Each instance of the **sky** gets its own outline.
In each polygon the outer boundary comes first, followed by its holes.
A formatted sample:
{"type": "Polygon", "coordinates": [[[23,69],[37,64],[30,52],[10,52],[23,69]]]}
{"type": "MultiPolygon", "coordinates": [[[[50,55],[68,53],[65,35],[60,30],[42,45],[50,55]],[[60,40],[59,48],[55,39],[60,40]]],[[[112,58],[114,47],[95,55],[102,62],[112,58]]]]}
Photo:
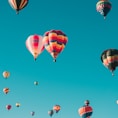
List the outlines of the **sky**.
{"type": "Polygon", "coordinates": [[[112,76],[111,72],[102,64],[100,57],[103,51],[110,48],[114,48],[118,49],[118,22],[117,7],[118,1],[114,0],[111,1],[112,5],[112,9],[108,14],[105,20],[96,10],[96,3],[99,1],[93,0],[95,1],[62,0],[58,1],[52,0],[29,0],[28,5],[17,14],[14,9],[12,9],[7,0],[0,0],[0,74],[0,118],[32,118],[30,117],[39,118],[50,118],[48,111],[53,108],[54,105],[58,104],[62,107],[58,114],[55,113],[52,117],[55,118],[81,118],[78,113],[78,109],[83,106],[85,100],[90,100],[90,105],[93,109],[93,114],[90,118],[114,118],[118,116],[118,105],[115,103],[118,98],[118,70],[115,71],[115,76],[112,76]],[[26,47],[25,43],[27,39],[30,35],[38,34],[43,36],[45,32],[52,29],[61,30],[66,34],[68,38],[68,42],[64,50],[59,55],[55,64],[53,61],[53,59],[49,53],[45,50],[39,55],[36,61],[34,61],[33,57],[26,47]],[[5,71],[9,71],[10,75],[8,79],[4,79],[2,73],[5,71]],[[9,87],[10,91],[6,96],[3,92],[3,88],[9,87]],[[8,103],[13,107],[9,111],[5,108],[8,103]],[[15,105],[18,101],[21,105],[18,109],[15,105]],[[34,81],[38,81],[40,85],[36,86],[34,85],[34,81]],[[32,111],[36,112],[34,116],[29,113],[32,111]]]}

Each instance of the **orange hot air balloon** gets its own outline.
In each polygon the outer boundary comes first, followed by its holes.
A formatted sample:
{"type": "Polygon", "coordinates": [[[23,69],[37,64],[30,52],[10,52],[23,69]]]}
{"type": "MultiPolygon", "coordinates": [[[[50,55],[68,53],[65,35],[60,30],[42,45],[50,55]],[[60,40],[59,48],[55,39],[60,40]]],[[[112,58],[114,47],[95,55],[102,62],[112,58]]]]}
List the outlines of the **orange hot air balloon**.
{"type": "Polygon", "coordinates": [[[20,10],[24,8],[28,3],[29,0],[8,0],[9,3],[11,7],[15,10],[16,10],[17,15],[18,14],[20,10]]]}
{"type": "Polygon", "coordinates": [[[6,80],[10,75],[10,72],[6,71],[3,72],[3,76],[6,80]]]}
{"type": "Polygon", "coordinates": [[[4,87],[3,92],[6,94],[10,91],[9,88],[5,88],[4,87]]]}
{"type": "Polygon", "coordinates": [[[55,105],[53,108],[53,110],[57,111],[55,112],[58,113],[59,112],[61,108],[60,105],[55,105]]]}
{"type": "Polygon", "coordinates": [[[49,31],[44,34],[44,38],[43,38],[45,49],[50,53],[54,60],[55,63],[56,61],[56,59],[60,52],[61,53],[64,49],[68,40],[67,36],[60,30],[51,30],[49,31]]]}
{"type": "Polygon", "coordinates": [[[6,105],[6,109],[9,110],[10,110],[12,106],[10,105],[6,105]]]}
{"type": "Polygon", "coordinates": [[[36,35],[31,35],[27,38],[26,42],[26,46],[27,48],[33,56],[35,60],[36,60],[39,54],[41,54],[44,49],[43,40],[42,36],[38,35],[34,34],[36,35]]]}

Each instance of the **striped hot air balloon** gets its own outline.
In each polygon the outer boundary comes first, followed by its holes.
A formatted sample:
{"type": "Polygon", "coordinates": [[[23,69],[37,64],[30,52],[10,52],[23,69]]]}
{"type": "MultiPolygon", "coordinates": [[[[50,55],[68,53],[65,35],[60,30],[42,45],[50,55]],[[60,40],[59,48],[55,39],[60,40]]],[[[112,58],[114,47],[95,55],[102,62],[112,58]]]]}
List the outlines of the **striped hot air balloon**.
{"type": "Polygon", "coordinates": [[[5,88],[4,87],[3,92],[6,94],[10,91],[9,88],[5,88]]]}
{"type": "Polygon", "coordinates": [[[24,8],[28,3],[29,0],[8,0],[8,1],[10,5],[16,12],[18,14],[20,10],[24,8]]]}
{"type": "Polygon", "coordinates": [[[56,59],[60,52],[61,53],[65,47],[68,40],[67,36],[60,30],[51,30],[49,31],[44,34],[44,38],[43,38],[45,49],[50,53],[54,60],[55,63],[56,61],[56,59]]]}
{"type": "Polygon", "coordinates": [[[78,111],[79,115],[83,118],[90,118],[91,115],[92,117],[93,110],[91,106],[89,106],[88,102],[87,104],[85,103],[86,104],[82,107],[78,109],[78,111]]]}
{"type": "Polygon", "coordinates": [[[34,34],[36,35],[31,35],[27,38],[26,42],[26,46],[29,51],[33,56],[35,60],[36,60],[39,54],[41,54],[44,49],[43,39],[42,36],[38,35],[34,34]]]}
{"type": "Polygon", "coordinates": [[[110,0],[99,0],[96,5],[96,9],[100,14],[104,16],[104,20],[111,9],[112,7],[112,4],[108,1],[110,0]]]}
{"type": "Polygon", "coordinates": [[[104,66],[108,68],[112,73],[113,76],[115,74],[113,73],[116,69],[116,68],[118,65],[118,50],[116,49],[108,49],[104,51],[103,52],[101,55],[101,60],[104,66]]]}

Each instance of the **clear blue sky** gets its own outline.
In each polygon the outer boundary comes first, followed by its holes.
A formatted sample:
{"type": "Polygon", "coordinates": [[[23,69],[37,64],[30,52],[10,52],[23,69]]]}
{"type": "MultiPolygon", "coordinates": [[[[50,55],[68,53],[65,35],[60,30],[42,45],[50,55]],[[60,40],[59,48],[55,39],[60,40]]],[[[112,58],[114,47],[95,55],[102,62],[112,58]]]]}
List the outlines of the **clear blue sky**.
{"type": "Polygon", "coordinates": [[[17,15],[16,15],[15,11],[11,8],[7,0],[0,0],[0,74],[0,118],[28,118],[32,117],[30,114],[31,111],[35,111],[35,115],[34,118],[48,118],[50,117],[47,113],[55,104],[59,104],[61,106],[61,110],[58,114],[54,114],[52,117],[57,118],[81,118],[78,114],[78,110],[84,103],[86,99],[90,100],[90,104],[93,108],[93,113],[92,118],[117,118],[118,114],[118,106],[115,101],[118,99],[118,70],[115,71],[115,76],[113,77],[108,69],[104,67],[100,59],[101,53],[105,50],[110,48],[114,48],[118,49],[118,17],[117,13],[118,9],[117,7],[118,1],[112,0],[112,9],[107,16],[105,21],[103,18],[96,10],[96,3],[99,1],[94,1],[62,0],[58,1],[52,0],[29,0],[29,4],[17,15]],[[52,29],[62,30],[68,37],[68,42],[64,50],[58,57],[56,63],[54,63],[52,58],[46,50],[38,57],[37,61],[34,61],[33,56],[29,52],[26,47],[25,42],[28,36],[33,34],[37,34],[42,35],[47,31],[52,29]],[[2,75],[3,70],[9,70],[11,75],[10,75],[9,79],[5,80],[2,75]],[[2,91],[4,87],[10,87],[10,91],[6,96],[2,91]],[[12,104],[12,109],[8,112],[5,107],[7,104],[12,104]],[[16,102],[20,102],[21,105],[18,109],[15,105],[16,102]],[[39,81],[39,85],[37,86],[34,85],[34,81],[39,81]]]}

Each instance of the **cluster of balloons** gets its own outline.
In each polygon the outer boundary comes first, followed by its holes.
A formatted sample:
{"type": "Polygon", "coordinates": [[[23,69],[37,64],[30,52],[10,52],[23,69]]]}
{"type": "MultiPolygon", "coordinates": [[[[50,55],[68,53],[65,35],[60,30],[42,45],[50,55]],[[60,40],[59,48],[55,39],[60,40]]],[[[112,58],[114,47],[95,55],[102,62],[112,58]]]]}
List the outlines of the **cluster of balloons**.
{"type": "Polygon", "coordinates": [[[83,118],[90,118],[91,115],[92,117],[93,109],[91,106],[88,105],[90,104],[89,100],[86,100],[85,103],[85,105],[78,109],[78,111],[79,115],[83,118]]]}
{"type": "Polygon", "coordinates": [[[60,105],[56,105],[52,107],[54,108],[50,110],[49,109],[48,113],[51,117],[54,113],[54,112],[58,113],[60,111],[61,107],[60,105]]]}
{"type": "Polygon", "coordinates": [[[60,52],[61,53],[64,49],[65,48],[67,41],[68,43],[68,39],[66,35],[60,30],[49,30],[51,31],[47,31],[44,35],[45,36],[36,35],[38,34],[32,35],[31,35],[27,38],[26,42],[26,46],[29,51],[33,56],[35,60],[37,59],[38,55],[40,55],[43,51],[45,49],[48,51],[53,58],[55,63],[56,61],[56,59],[60,52]]]}
{"type": "MultiPolygon", "coordinates": [[[[104,18],[104,20],[111,9],[112,6],[110,2],[108,1],[110,0],[99,0],[96,5],[96,8],[97,12],[98,12],[105,17],[104,18]]],[[[20,10],[21,10],[25,7],[26,7],[29,1],[30,0],[8,0],[8,1],[10,5],[16,12],[18,14],[20,10]]]]}
{"type": "MultiPolygon", "coordinates": [[[[8,79],[9,75],[10,77],[10,72],[8,71],[4,71],[3,73],[3,77],[6,79],[8,79]]],[[[3,92],[6,94],[10,92],[8,91],[10,91],[8,87],[4,87],[6,88],[3,88],[3,92]]]]}
{"type": "MultiPolygon", "coordinates": [[[[6,104],[6,109],[9,110],[13,107],[9,104],[7,106],[6,104]]],[[[20,107],[20,103],[18,101],[15,105],[16,107],[20,107]]]]}
{"type": "Polygon", "coordinates": [[[103,17],[104,15],[104,20],[111,9],[112,7],[112,6],[110,2],[108,1],[110,0],[99,0],[96,5],[96,9],[103,17]]]}
{"type": "MultiPolygon", "coordinates": [[[[8,71],[4,71],[3,73],[3,77],[6,79],[8,79],[10,75],[10,72],[8,71]]],[[[3,88],[3,90],[4,94],[8,94],[10,90],[7,86],[6,88],[3,88]]],[[[13,107],[9,104],[7,106],[6,104],[6,109],[9,110],[13,107]]],[[[18,101],[16,104],[16,107],[19,107],[20,105],[20,103],[18,101]]]]}

